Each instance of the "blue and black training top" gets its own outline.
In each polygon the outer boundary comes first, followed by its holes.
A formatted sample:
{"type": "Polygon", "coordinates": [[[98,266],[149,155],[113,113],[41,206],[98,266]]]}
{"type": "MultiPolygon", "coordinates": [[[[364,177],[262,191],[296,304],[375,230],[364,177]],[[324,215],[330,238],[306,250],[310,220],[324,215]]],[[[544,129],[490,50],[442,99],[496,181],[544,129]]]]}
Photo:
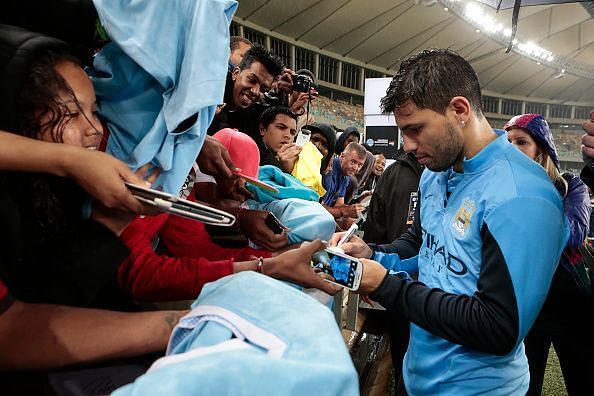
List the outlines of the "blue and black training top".
{"type": "Polygon", "coordinates": [[[560,196],[542,167],[530,159],[508,142],[504,132],[496,130],[498,137],[471,159],[463,161],[464,173],[424,171],[420,184],[420,214],[406,234],[392,244],[374,246],[376,259],[388,268],[411,270],[415,261],[418,266],[418,282],[405,281],[389,275],[371,297],[388,309],[404,313],[411,322],[410,341],[403,368],[403,376],[408,394],[470,395],[475,394],[526,394],[529,382],[529,371],[522,341],[531,327],[546,297],[553,275],[569,233],[560,196]]]}

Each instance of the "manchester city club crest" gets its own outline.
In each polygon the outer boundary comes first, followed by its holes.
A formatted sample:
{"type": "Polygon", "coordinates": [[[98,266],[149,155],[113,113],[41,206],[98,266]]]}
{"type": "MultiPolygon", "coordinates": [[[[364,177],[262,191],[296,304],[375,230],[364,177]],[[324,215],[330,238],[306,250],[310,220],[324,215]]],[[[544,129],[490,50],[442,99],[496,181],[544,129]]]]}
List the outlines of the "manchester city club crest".
{"type": "Polygon", "coordinates": [[[464,237],[470,225],[470,220],[476,209],[476,205],[474,201],[473,201],[468,198],[464,198],[460,207],[457,211],[453,218],[452,227],[460,236],[464,237]]]}

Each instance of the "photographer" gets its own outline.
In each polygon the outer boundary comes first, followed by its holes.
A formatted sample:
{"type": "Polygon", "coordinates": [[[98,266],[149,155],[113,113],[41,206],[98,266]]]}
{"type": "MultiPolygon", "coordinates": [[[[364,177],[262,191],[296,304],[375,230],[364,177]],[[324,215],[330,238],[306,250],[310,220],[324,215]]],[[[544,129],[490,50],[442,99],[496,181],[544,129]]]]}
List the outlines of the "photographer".
{"type": "Polygon", "coordinates": [[[297,132],[305,125],[308,125],[314,123],[315,119],[309,108],[312,102],[317,98],[318,94],[317,90],[315,89],[316,83],[315,77],[311,71],[306,69],[299,69],[293,76],[293,90],[289,98],[289,106],[294,113],[298,115],[297,126],[297,132]]]}
{"type": "Polygon", "coordinates": [[[259,123],[260,116],[266,108],[275,105],[288,105],[293,87],[293,77],[295,73],[289,69],[285,68],[281,60],[260,45],[255,45],[246,52],[239,65],[228,74],[224,97],[225,105],[215,117],[208,130],[209,136],[224,128],[234,128],[249,135],[257,144],[260,151],[261,159],[260,164],[267,164],[276,166],[288,173],[290,170],[283,167],[281,163],[266,147],[260,134],[259,123]]]}

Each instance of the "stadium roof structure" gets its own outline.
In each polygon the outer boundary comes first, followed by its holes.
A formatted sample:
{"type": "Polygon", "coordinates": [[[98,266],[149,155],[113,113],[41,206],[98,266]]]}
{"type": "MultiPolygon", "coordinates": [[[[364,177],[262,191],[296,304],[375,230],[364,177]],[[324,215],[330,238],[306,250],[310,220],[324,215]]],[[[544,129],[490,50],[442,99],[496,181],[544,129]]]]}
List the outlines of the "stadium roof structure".
{"type": "Polygon", "coordinates": [[[469,60],[477,72],[484,90],[513,98],[575,104],[594,105],[594,2],[583,2],[526,6],[520,8],[515,42],[510,52],[506,53],[511,34],[512,9],[497,10],[473,0],[241,0],[235,19],[260,27],[265,34],[291,38],[296,45],[302,43],[346,62],[350,62],[392,74],[397,70],[402,59],[419,50],[430,47],[451,48],[469,60]]]}

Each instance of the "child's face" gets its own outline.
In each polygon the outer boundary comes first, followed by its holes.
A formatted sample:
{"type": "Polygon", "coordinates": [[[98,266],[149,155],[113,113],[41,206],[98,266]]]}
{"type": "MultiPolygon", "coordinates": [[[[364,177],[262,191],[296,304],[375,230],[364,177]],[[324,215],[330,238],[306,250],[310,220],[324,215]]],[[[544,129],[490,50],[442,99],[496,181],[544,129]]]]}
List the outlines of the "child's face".
{"type": "Polygon", "coordinates": [[[261,135],[266,146],[275,154],[280,150],[283,145],[289,144],[293,143],[296,133],[296,120],[285,114],[280,114],[279,112],[271,123],[265,128],[261,128],[261,135]]]}
{"type": "MultiPolygon", "coordinates": [[[[80,107],[65,93],[60,94],[61,98],[67,106],[67,111],[62,116],[67,119],[62,129],[62,142],[66,144],[78,146],[93,149],[97,149],[101,141],[102,135],[102,128],[97,116],[97,108],[96,99],[93,86],[90,80],[82,68],[70,62],[62,62],[56,66],[56,70],[71,88],[75,96],[79,103],[80,107]]],[[[47,128],[43,128],[39,133],[39,139],[47,141],[54,141],[54,137],[56,131],[52,131],[47,128]]],[[[48,121],[43,119],[40,124],[43,125],[48,121]]],[[[45,115],[44,118],[49,118],[49,115],[45,115]]]]}

